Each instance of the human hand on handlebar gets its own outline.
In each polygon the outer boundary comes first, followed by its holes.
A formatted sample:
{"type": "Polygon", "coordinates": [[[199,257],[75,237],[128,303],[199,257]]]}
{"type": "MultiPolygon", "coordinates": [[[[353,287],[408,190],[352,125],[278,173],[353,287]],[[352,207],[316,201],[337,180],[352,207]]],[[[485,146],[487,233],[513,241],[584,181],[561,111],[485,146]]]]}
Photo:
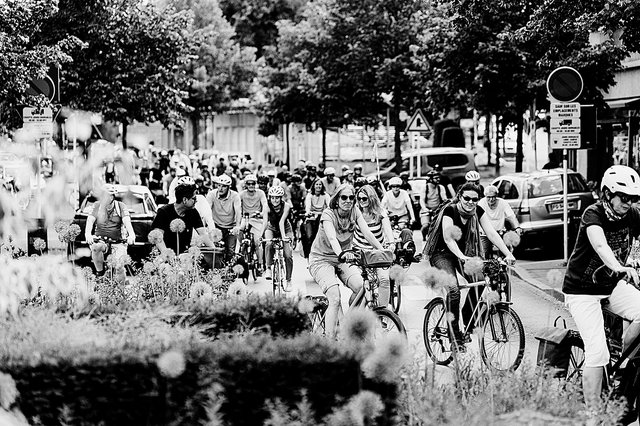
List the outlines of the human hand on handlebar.
{"type": "Polygon", "coordinates": [[[509,265],[513,265],[516,263],[516,259],[513,255],[512,253],[509,253],[504,259],[507,264],[509,265]]]}
{"type": "Polygon", "coordinates": [[[132,245],[135,244],[135,239],[136,239],[135,235],[128,235],[126,240],[128,245],[132,245]]]}
{"type": "Polygon", "coordinates": [[[346,262],[352,262],[357,260],[356,257],[355,253],[351,252],[345,252],[343,256],[343,260],[346,262]]]}
{"type": "Polygon", "coordinates": [[[628,266],[623,266],[622,268],[615,272],[617,272],[621,274],[625,274],[627,278],[630,278],[635,286],[638,286],[640,279],[638,275],[638,273],[634,267],[628,266]]]}

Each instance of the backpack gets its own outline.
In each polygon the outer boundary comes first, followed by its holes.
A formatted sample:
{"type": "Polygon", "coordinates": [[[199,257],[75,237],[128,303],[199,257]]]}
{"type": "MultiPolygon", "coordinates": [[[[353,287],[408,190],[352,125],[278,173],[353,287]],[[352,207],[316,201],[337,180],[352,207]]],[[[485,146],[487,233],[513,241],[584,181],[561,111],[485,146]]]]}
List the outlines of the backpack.
{"type": "Polygon", "coordinates": [[[442,220],[443,213],[445,208],[455,202],[457,202],[456,197],[451,199],[445,200],[439,204],[434,213],[433,218],[429,223],[426,233],[426,239],[423,251],[423,258],[430,258],[434,251],[437,243],[440,236],[438,231],[439,231],[442,220]]]}

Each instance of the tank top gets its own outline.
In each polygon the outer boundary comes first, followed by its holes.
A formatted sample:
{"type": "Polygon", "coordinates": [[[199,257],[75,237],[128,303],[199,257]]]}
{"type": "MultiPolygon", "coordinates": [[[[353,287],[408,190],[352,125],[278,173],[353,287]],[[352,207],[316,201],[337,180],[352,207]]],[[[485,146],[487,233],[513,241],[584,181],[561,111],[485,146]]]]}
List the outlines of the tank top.
{"type": "MultiPolygon", "coordinates": [[[[268,225],[270,229],[279,230],[279,224],[285,209],[285,201],[281,202],[280,207],[277,211],[270,201],[268,201],[269,210],[268,213],[268,225]]],[[[291,229],[289,218],[285,222],[285,232],[289,232],[291,229]]]]}
{"type": "MultiPolygon", "coordinates": [[[[382,223],[383,217],[387,215],[383,213],[376,222],[375,218],[366,221],[369,228],[379,242],[382,243],[384,242],[384,237],[382,223]]],[[[355,227],[354,240],[354,246],[358,248],[367,249],[372,249],[374,248],[365,237],[361,230],[359,226],[355,227]]]]}
{"type": "Polygon", "coordinates": [[[322,213],[323,210],[329,206],[327,205],[326,204],[326,197],[323,195],[317,195],[309,194],[311,202],[311,212],[309,213],[322,213]]]}

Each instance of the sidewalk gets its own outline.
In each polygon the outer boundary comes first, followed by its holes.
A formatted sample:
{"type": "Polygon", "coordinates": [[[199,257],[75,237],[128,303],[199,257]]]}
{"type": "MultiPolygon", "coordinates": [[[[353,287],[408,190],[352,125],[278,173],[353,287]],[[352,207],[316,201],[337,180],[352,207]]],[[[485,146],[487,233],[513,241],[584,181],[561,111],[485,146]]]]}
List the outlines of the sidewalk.
{"type": "Polygon", "coordinates": [[[564,296],[562,292],[562,284],[566,267],[562,259],[555,260],[533,261],[518,261],[513,269],[516,275],[521,279],[536,288],[544,292],[559,301],[564,303],[564,296]]]}

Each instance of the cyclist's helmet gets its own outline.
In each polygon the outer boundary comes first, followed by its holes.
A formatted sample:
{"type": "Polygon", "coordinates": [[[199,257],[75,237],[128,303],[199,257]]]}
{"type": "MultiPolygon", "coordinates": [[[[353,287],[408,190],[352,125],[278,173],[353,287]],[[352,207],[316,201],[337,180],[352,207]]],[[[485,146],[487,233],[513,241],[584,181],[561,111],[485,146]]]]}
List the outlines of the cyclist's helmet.
{"type": "Polygon", "coordinates": [[[268,192],[268,196],[273,197],[277,196],[281,197],[284,196],[284,190],[282,187],[278,186],[272,186],[269,190],[268,192]]]}
{"type": "Polygon", "coordinates": [[[225,174],[221,174],[223,175],[218,176],[218,183],[221,185],[231,186],[232,182],[232,181],[231,177],[225,174]]]}
{"type": "Polygon", "coordinates": [[[257,177],[257,181],[259,185],[260,184],[264,185],[268,184],[269,180],[268,176],[262,175],[261,175],[257,177]]]}
{"type": "Polygon", "coordinates": [[[117,195],[118,191],[115,185],[111,184],[105,184],[104,187],[105,192],[108,194],[113,195],[117,195]]]}
{"type": "Polygon", "coordinates": [[[366,177],[366,183],[372,185],[376,185],[378,181],[376,176],[375,175],[371,175],[371,176],[366,177]]]}
{"type": "Polygon", "coordinates": [[[409,177],[409,172],[405,171],[404,171],[400,173],[399,177],[402,179],[408,179],[409,177]]]}
{"type": "Polygon", "coordinates": [[[257,177],[253,174],[248,174],[244,179],[245,183],[250,182],[257,182],[257,177]]]}
{"type": "Polygon", "coordinates": [[[440,176],[440,172],[439,172],[434,168],[433,168],[427,172],[427,177],[431,177],[432,178],[438,176],[440,176]]]}
{"type": "Polygon", "coordinates": [[[393,178],[389,179],[387,183],[388,187],[399,186],[403,185],[402,184],[402,180],[398,177],[391,177],[393,178]]]}
{"type": "Polygon", "coordinates": [[[607,189],[612,193],[620,193],[635,196],[640,196],[640,178],[637,172],[633,169],[627,166],[619,165],[614,165],[606,170],[603,176],[601,184],[601,190],[607,189]]]}
{"type": "Polygon", "coordinates": [[[357,189],[367,184],[367,178],[363,177],[358,177],[355,182],[354,185],[356,189],[357,189]]]}
{"type": "Polygon", "coordinates": [[[363,165],[358,163],[359,164],[355,164],[353,167],[354,170],[359,170],[357,169],[361,170],[363,169],[363,165]]]}
{"type": "Polygon", "coordinates": [[[179,178],[178,177],[177,185],[195,185],[195,180],[192,178],[188,176],[184,176],[179,178]]]}
{"type": "Polygon", "coordinates": [[[467,172],[465,176],[465,180],[468,182],[479,182],[480,178],[480,175],[477,171],[473,170],[468,172],[467,172]]]}
{"type": "Polygon", "coordinates": [[[327,167],[324,171],[325,176],[328,175],[335,175],[335,168],[331,167],[327,167]]]}
{"type": "Polygon", "coordinates": [[[299,183],[302,182],[303,179],[302,176],[296,173],[294,173],[291,177],[291,182],[299,183]]]}
{"type": "Polygon", "coordinates": [[[268,171],[267,174],[268,177],[275,177],[276,175],[276,174],[275,170],[272,169],[268,171]]]}

